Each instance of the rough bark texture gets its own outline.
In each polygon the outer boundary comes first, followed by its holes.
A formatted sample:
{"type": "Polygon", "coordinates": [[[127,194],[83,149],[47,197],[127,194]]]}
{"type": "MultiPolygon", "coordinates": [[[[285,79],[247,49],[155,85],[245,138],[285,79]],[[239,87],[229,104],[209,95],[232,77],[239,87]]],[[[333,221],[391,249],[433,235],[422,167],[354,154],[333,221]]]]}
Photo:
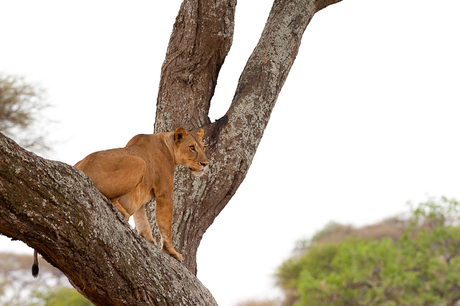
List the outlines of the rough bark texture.
{"type": "Polygon", "coordinates": [[[74,167],[59,162],[46,160],[24,150],[0,133],[0,232],[15,239],[24,241],[31,247],[37,250],[45,259],[64,273],[75,288],[96,305],[217,305],[209,291],[180,263],[149,243],[132,229],[115,207],[94,188],[88,177],[74,167]]]}
{"type": "Polygon", "coordinates": [[[182,4],[174,25],[166,55],[162,68],[158,97],[155,125],[155,132],[164,132],[173,130],[178,127],[183,127],[187,129],[191,129],[209,124],[208,111],[217,81],[217,76],[232,43],[236,0],[185,0],[182,4]]]}
{"type": "MultiPolygon", "coordinates": [[[[148,243],[131,228],[112,204],[103,198],[83,173],[68,165],[43,159],[18,147],[15,143],[0,134],[0,233],[22,241],[39,251],[46,260],[63,271],[75,288],[97,305],[216,305],[213,297],[196,278],[196,252],[204,233],[234,194],[246,175],[279,94],[297,54],[303,33],[315,12],[341,0],[275,0],[263,33],[241,76],[233,101],[226,115],[214,123],[209,123],[208,112],[219,70],[231,46],[236,0],[203,1],[184,0],[175,23],[162,72],[158,96],[155,128],[157,132],[172,130],[179,126],[192,130],[204,127],[210,170],[200,178],[193,178],[188,170],[178,168],[175,174],[173,239],[176,249],[186,257],[182,265],[148,243]]],[[[154,202],[147,206],[153,224],[154,202]]]]}
{"type": "MultiPolygon", "coordinates": [[[[260,40],[248,61],[242,74],[230,108],[224,117],[211,124],[207,116],[219,69],[228,50],[234,23],[228,20],[234,13],[235,1],[216,1],[225,12],[219,11],[208,24],[207,34],[187,36],[187,46],[195,46],[193,52],[171,51],[184,49],[181,39],[184,15],[198,11],[199,1],[183,4],[172,33],[167,56],[163,65],[157,104],[156,131],[173,130],[179,126],[185,126],[189,129],[204,128],[207,153],[210,164],[209,171],[201,179],[193,179],[185,169],[177,169],[175,175],[174,199],[175,207],[173,226],[173,242],[177,250],[184,255],[184,263],[193,273],[197,273],[196,252],[204,233],[234,194],[245,177],[267,124],[276,101],[296,56],[306,27],[315,13],[326,6],[341,1],[337,0],[308,1],[304,0],[275,1],[260,40]],[[218,38],[225,40],[214,44],[205,44],[199,41],[204,37],[212,41],[218,38]],[[178,71],[186,72],[190,77],[187,82],[180,80],[178,71]],[[208,61],[209,55],[218,54],[219,61],[208,61]],[[204,72],[199,65],[191,63],[206,63],[210,65],[204,72]],[[223,31],[213,30],[225,28],[226,25],[232,30],[223,31]],[[217,33],[229,33],[221,36],[217,33]],[[227,16],[228,18],[221,18],[217,16],[227,16]]],[[[153,214],[154,204],[148,206],[151,225],[155,227],[153,214]]]]}

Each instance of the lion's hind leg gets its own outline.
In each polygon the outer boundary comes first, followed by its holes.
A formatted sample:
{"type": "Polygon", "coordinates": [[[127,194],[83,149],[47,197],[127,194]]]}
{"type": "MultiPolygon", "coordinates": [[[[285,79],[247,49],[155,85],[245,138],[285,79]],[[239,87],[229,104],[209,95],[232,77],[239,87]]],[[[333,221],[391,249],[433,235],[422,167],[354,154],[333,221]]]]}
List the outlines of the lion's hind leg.
{"type": "Polygon", "coordinates": [[[122,214],[127,222],[128,220],[129,222],[130,215],[125,209],[119,202],[119,198],[118,198],[111,199],[112,202],[118,209],[122,214]]]}
{"type": "Polygon", "coordinates": [[[92,179],[93,184],[103,195],[112,200],[114,204],[122,213],[127,220],[135,211],[130,207],[125,207],[117,200],[121,197],[129,193],[137,187],[143,180],[146,169],[146,164],[144,160],[138,157],[130,155],[122,155],[111,153],[120,151],[110,150],[98,152],[91,154],[75,165],[79,169],[92,179]]]}
{"type": "Polygon", "coordinates": [[[146,240],[155,244],[155,246],[158,246],[152,234],[151,226],[150,225],[147,217],[145,208],[145,204],[143,204],[133,215],[135,223],[137,229],[139,234],[145,238],[146,240]]]}

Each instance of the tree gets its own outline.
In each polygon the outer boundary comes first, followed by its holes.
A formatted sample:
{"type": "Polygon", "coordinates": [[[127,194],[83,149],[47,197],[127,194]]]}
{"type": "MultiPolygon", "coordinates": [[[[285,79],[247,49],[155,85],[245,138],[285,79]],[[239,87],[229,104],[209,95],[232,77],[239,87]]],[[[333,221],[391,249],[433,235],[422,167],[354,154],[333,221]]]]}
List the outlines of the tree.
{"type": "MultiPolygon", "coordinates": [[[[155,125],[155,132],[173,130],[180,125],[192,131],[202,127],[205,131],[208,157],[211,163],[208,173],[201,179],[192,180],[186,170],[178,169],[175,174],[173,234],[175,247],[185,258],[182,265],[149,244],[129,227],[113,205],[101,196],[82,173],[69,165],[40,158],[24,150],[6,137],[0,136],[1,159],[0,164],[0,233],[23,241],[37,250],[44,258],[63,272],[75,288],[96,305],[216,305],[213,297],[196,278],[196,252],[203,234],[234,194],[247,173],[275,103],[297,54],[306,27],[316,12],[341,0],[279,0],[275,1],[260,39],[241,76],[231,105],[225,116],[212,124],[207,116],[219,71],[230,48],[232,41],[236,0],[205,2],[185,0],[178,13],[161,73],[155,125]]],[[[154,202],[149,207],[149,214],[153,220],[154,202]]]]}
{"type": "MultiPolygon", "coordinates": [[[[29,304],[31,293],[36,290],[47,286],[51,286],[54,288],[61,288],[65,286],[69,287],[70,285],[65,276],[58,270],[45,262],[41,266],[41,275],[39,280],[30,277],[30,271],[31,255],[22,255],[10,253],[0,253],[0,304],[6,306],[20,306],[29,304]]],[[[73,288],[72,290],[76,292],[73,288]]]]}
{"type": "Polygon", "coordinates": [[[0,131],[5,134],[17,140],[23,147],[34,150],[43,151],[48,151],[49,147],[46,145],[45,136],[43,133],[43,119],[42,110],[50,106],[45,103],[44,94],[44,90],[38,86],[26,82],[24,78],[0,74],[0,131]]]}
{"type": "Polygon", "coordinates": [[[430,200],[421,204],[414,210],[403,235],[398,239],[382,238],[384,239],[349,237],[340,242],[325,242],[314,244],[300,257],[291,259],[283,263],[278,270],[277,277],[286,294],[286,305],[326,305],[457,305],[460,300],[459,288],[460,280],[460,205],[458,201],[442,198],[438,201],[430,200]]]}

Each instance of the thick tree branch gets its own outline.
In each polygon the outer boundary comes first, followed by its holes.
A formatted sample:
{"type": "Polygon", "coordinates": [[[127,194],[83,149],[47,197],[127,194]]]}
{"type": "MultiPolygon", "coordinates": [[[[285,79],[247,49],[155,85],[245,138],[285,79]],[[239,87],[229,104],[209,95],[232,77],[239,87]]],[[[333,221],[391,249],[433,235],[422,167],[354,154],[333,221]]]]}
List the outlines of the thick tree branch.
{"type": "MultiPolygon", "coordinates": [[[[97,305],[216,305],[211,295],[193,275],[196,271],[196,252],[204,233],[234,194],[246,175],[279,94],[297,54],[303,33],[310,20],[317,11],[340,0],[276,0],[260,40],[242,74],[230,108],[224,117],[211,124],[208,117],[209,106],[216,84],[219,70],[231,46],[236,0],[185,0],[176,21],[163,67],[158,97],[155,130],[159,132],[183,126],[189,129],[204,128],[210,163],[209,172],[200,178],[193,178],[187,170],[179,169],[175,172],[173,239],[176,249],[185,256],[183,265],[149,244],[132,229],[113,205],[102,197],[83,173],[68,165],[43,159],[18,147],[13,141],[0,134],[0,233],[23,241],[40,252],[44,258],[61,270],[81,293],[97,305]]],[[[149,209],[153,217],[154,204],[150,204],[149,209]]]]}
{"type": "MultiPolygon", "coordinates": [[[[245,177],[268,122],[275,103],[295,59],[306,27],[315,13],[324,7],[341,0],[275,0],[273,6],[261,37],[242,74],[230,108],[225,116],[216,122],[202,126],[205,130],[205,141],[208,145],[207,155],[210,161],[210,170],[201,179],[193,179],[186,170],[178,170],[175,175],[174,198],[175,208],[173,226],[174,243],[177,250],[184,255],[184,263],[192,272],[196,273],[196,252],[204,233],[232,197],[245,177]]],[[[187,18],[189,10],[181,8],[170,43],[170,49],[196,48],[191,53],[178,52],[174,53],[169,50],[167,54],[180,54],[183,58],[179,61],[172,61],[168,55],[163,68],[157,107],[156,127],[162,126],[172,128],[178,123],[195,128],[200,127],[197,122],[206,122],[201,119],[204,115],[187,114],[190,108],[199,108],[200,101],[210,101],[214,91],[215,81],[206,83],[213,89],[206,91],[206,97],[201,94],[205,91],[195,92],[191,90],[200,83],[196,81],[190,82],[179,82],[189,89],[174,92],[168,91],[168,99],[163,98],[164,80],[170,79],[172,74],[167,70],[174,62],[178,76],[182,70],[186,75],[190,69],[186,66],[182,68],[177,63],[184,62],[188,63],[201,62],[201,55],[206,53],[215,54],[220,50],[220,45],[206,44],[204,49],[200,50],[194,41],[187,47],[187,40],[179,47],[175,47],[176,41],[173,37],[184,35],[177,25],[179,21],[186,23],[182,18],[187,18]],[[183,91],[187,93],[184,99],[183,91]]],[[[207,14],[207,27],[214,25],[218,28],[234,25],[223,21],[218,15],[207,14]]],[[[206,71],[204,80],[217,78],[218,69],[206,71]]],[[[226,47],[231,41],[233,30],[224,32],[228,33],[226,47]]],[[[184,0],[183,7],[190,6],[190,1],[184,0]]],[[[201,109],[207,113],[209,105],[201,109]]],[[[209,27],[205,32],[213,32],[209,27]]],[[[201,5],[198,0],[194,5],[201,5]]]]}
{"type": "Polygon", "coordinates": [[[187,129],[195,129],[210,123],[208,116],[210,101],[214,93],[218,74],[232,43],[236,0],[184,0],[182,4],[174,25],[165,59],[162,68],[157,104],[155,127],[155,132],[162,132],[174,130],[178,127],[183,127],[187,129]]]}
{"type": "Polygon", "coordinates": [[[315,3],[316,11],[314,12],[317,12],[327,7],[327,6],[343,1],[341,0],[316,0],[315,3]]]}
{"type": "Polygon", "coordinates": [[[132,229],[115,207],[100,194],[83,173],[73,167],[63,163],[43,159],[21,148],[11,140],[0,133],[0,233],[24,242],[39,251],[46,260],[61,270],[68,278],[75,288],[96,305],[216,305],[212,295],[184,266],[149,243],[132,229]]]}

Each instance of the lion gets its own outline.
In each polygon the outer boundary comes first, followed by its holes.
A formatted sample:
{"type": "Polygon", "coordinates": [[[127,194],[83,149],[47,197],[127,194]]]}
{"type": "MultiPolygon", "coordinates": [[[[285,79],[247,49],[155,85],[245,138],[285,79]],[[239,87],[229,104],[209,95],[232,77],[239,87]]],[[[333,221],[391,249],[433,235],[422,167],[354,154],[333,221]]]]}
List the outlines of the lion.
{"type": "MultiPolygon", "coordinates": [[[[180,165],[187,167],[196,176],[201,176],[207,168],[209,163],[204,151],[204,145],[202,141],[205,132],[201,129],[195,134],[189,133],[183,128],[178,128],[173,132],[169,132],[153,134],[142,134],[134,136],[125,147],[95,152],[87,156],[74,165],[89,177],[97,189],[117,207],[127,221],[133,215],[136,228],[141,236],[158,246],[152,234],[152,230],[148,221],[144,205],[155,197],[156,201],[155,218],[161,237],[160,246],[163,251],[181,262],[184,257],[174,249],[172,242],[173,186],[174,170],[175,166],[180,165]]],[[[34,255],[33,276],[38,275],[38,265],[36,251],[34,255]]]]}

